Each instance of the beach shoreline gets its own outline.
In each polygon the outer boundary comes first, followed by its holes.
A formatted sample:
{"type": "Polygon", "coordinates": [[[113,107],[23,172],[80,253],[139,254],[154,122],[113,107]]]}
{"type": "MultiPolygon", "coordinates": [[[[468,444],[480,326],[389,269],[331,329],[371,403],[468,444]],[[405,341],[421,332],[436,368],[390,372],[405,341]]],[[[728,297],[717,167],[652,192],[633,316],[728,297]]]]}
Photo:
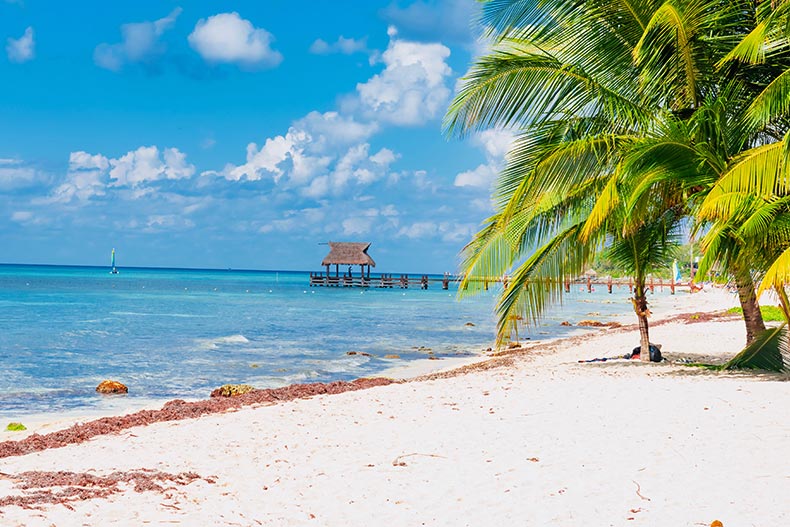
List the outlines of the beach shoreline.
{"type": "MultiPolygon", "coordinates": [[[[88,408],[51,412],[38,412],[6,418],[8,422],[21,422],[27,429],[23,431],[0,433],[0,441],[24,439],[35,434],[46,434],[106,417],[122,416],[145,410],[159,410],[173,398],[130,398],[125,395],[96,395],[109,404],[102,408],[88,408]]],[[[460,357],[439,357],[419,359],[402,362],[394,359],[393,364],[372,376],[402,380],[408,380],[446,374],[457,369],[463,370],[467,367],[491,360],[497,352],[492,350],[493,343],[487,348],[465,350],[468,355],[460,357]]],[[[708,288],[701,293],[693,294],[681,291],[677,295],[661,296],[651,320],[652,324],[658,324],[683,312],[691,313],[724,311],[737,305],[737,298],[720,288],[708,288]]],[[[527,347],[557,342],[582,336],[596,334],[601,328],[589,327],[574,327],[578,320],[573,322],[570,335],[531,340],[531,335],[540,331],[541,326],[526,329],[522,344],[527,347]]],[[[628,326],[629,316],[602,317],[597,313],[590,313],[585,317],[596,321],[626,323],[623,328],[612,327],[610,331],[629,331],[635,328],[628,326]]],[[[199,397],[179,397],[188,402],[196,402],[206,399],[199,397]]],[[[289,386],[305,383],[296,383],[289,386]]]]}
{"type": "MultiPolygon", "coordinates": [[[[493,353],[485,360],[454,369],[429,373],[411,380],[330,395],[311,395],[273,404],[255,404],[187,420],[160,422],[97,436],[83,443],[0,459],[0,523],[11,525],[67,525],[88,517],[91,524],[175,523],[367,525],[382,517],[397,525],[489,525],[493,523],[535,525],[708,525],[716,518],[729,525],[788,524],[790,510],[784,498],[790,490],[790,463],[771,454],[790,446],[790,426],[783,417],[790,400],[786,375],[706,371],[669,363],[656,364],[622,360],[586,364],[577,361],[620,354],[638,339],[632,328],[596,329],[570,338],[533,342],[522,348],[493,353]],[[77,499],[51,493],[75,488],[71,479],[87,474],[99,478],[104,494],[77,499]],[[27,499],[37,490],[42,498],[28,509],[2,502],[27,499]],[[130,485],[142,485],[153,490],[136,493],[130,485]]],[[[655,318],[650,339],[662,343],[667,359],[702,358],[722,361],[738,352],[746,335],[742,321],[732,317],[679,317],[679,310],[655,318]]],[[[687,313],[723,311],[719,299],[702,297],[687,313]]]]}

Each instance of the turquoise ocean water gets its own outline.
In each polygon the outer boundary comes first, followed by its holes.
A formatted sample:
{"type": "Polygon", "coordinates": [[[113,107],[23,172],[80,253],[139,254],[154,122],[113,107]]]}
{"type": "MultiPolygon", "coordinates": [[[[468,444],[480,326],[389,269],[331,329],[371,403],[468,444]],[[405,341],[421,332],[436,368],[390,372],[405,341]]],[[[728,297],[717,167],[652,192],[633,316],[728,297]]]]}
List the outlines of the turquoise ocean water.
{"type": "MultiPolygon", "coordinates": [[[[100,409],[106,400],[93,391],[102,379],[116,379],[130,386],[129,398],[152,400],[206,397],[213,388],[228,383],[246,383],[262,388],[301,382],[344,380],[374,375],[388,368],[428,357],[428,349],[439,358],[470,356],[491,345],[494,332],[494,290],[459,301],[454,283],[447,292],[435,281],[428,290],[402,289],[309,288],[309,273],[276,271],[125,269],[112,276],[106,268],[45,266],[0,265],[0,419],[34,413],[100,409]],[[350,351],[367,352],[373,357],[346,354],[350,351]],[[384,359],[387,354],[400,355],[400,359],[384,359]]],[[[543,325],[527,334],[533,339],[561,336],[578,329],[561,327],[559,321],[595,317],[631,321],[627,287],[610,295],[601,290],[590,294],[575,288],[562,305],[550,313],[543,325]]]]}

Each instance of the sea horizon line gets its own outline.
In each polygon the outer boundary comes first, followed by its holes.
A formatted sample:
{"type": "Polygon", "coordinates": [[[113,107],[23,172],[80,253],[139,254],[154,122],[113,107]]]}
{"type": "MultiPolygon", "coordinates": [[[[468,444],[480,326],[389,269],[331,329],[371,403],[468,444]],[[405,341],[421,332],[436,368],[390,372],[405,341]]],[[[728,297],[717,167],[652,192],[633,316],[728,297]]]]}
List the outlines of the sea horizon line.
{"type": "MultiPolygon", "coordinates": [[[[261,269],[226,267],[178,267],[156,266],[146,266],[134,265],[122,266],[116,265],[117,269],[137,270],[148,271],[193,271],[197,272],[201,271],[222,272],[263,273],[286,273],[295,274],[323,272],[325,268],[315,269],[261,269]]],[[[104,269],[111,268],[111,265],[64,264],[39,263],[0,262],[0,268],[5,267],[28,267],[51,268],[90,269],[104,269]]],[[[416,272],[392,271],[385,270],[372,272],[372,274],[390,274],[394,276],[398,276],[403,274],[412,275],[444,276],[445,273],[437,272],[416,272]]],[[[461,276],[456,272],[448,272],[451,277],[461,276]]]]}

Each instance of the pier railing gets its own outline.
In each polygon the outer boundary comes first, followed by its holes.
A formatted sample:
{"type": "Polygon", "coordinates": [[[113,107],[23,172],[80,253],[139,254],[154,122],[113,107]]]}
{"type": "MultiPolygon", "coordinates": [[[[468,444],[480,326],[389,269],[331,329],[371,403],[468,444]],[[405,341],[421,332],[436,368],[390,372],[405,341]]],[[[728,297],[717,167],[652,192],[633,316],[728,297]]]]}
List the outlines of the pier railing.
{"type": "Polygon", "coordinates": [[[335,276],[328,275],[321,273],[310,273],[310,286],[345,287],[395,288],[411,288],[428,289],[429,282],[441,282],[443,289],[448,289],[452,278],[448,276],[443,278],[432,278],[427,275],[412,276],[405,274],[398,275],[388,274],[383,274],[368,276],[351,276],[347,275],[335,276]]]}

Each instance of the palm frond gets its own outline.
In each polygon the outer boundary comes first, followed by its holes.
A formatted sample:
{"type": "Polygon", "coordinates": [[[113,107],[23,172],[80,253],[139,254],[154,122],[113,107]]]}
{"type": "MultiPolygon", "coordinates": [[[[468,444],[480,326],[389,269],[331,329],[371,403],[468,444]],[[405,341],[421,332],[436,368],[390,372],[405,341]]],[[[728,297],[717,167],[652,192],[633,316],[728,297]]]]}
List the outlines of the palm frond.
{"type": "Polygon", "coordinates": [[[498,322],[498,342],[501,343],[509,334],[514,325],[523,318],[528,322],[537,323],[541,318],[547,305],[558,302],[561,298],[563,283],[566,277],[577,276],[588,261],[591,253],[591,245],[578,243],[578,234],[581,224],[577,223],[570,226],[538,248],[515,270],[508,288],[503,294],[497,306],[498,322]]]}
{"type": "Polygon", "coordinates": [[[765,62],[765,49],[764,45],[768,28],[768,24],[764,21],[759,23],[726,55],[718,62],[717,67],[721,68],[728,62],[738,60],[750,64],[761,64],[765,62]]]}
{"type": "Polygon", "coordinates": [[[755,124],[763,126],[772,121],[780,118],[787,117],[790,112],[790,69],[788,69],[773,79],[753,100],[747,112],[755,124]]]}
{"type": "Polygon", "coordinates": [[[757,292],[758,296],[772,287],[784,287],[784,285],[790,283],[790,247],[781,253],[773,262],[764,275],[757,292]]]}
{"type": "Polygon", "coordinates": [[[785,323],[777,327],[768,329],[757,336],[753,342],[729,361],[721,367],[726,370],[741,369],[755,369],[780,372],[785,371],[790,371],[790,338],[788,334],[788,328],[785,323]]]}
{"type": "Polygon", "coordinates": [[[762,196],[782,195],[787,193],[790,189],[790,180],[788,172],[787,153],[787,146],[784,141],[759,146],[746,151],[736,158],[729,169],[712,188],[700,209],[700,215],[704,218],[726,217],[734,212],[734,205],[739,205],[738,194],[756,194],[762,196]]]}
{"type": "Polygon", "coordinates": [[[644,83],[657,82],[667,83],[677,87],[686,86],[681,91],[684,104],[690,106],[697,106],[697,92],[696,83],[697,71],[691,45],[694,28],[688,26],[689,21],[694,19],[684,15],[673,2],[667,2],[654,12],[640,40],[633,51],[634,58],[637,64],[643,68],[644,83]],[[668,60],[665,53],[655,53],[660,49],[672,49],[672,59],[668,60]]]}
{"type": "Polygon", "coordinates": [[[638,123],[648,118],[642,108],[624,95],[602,83],[578,66],[563,62],[545,52],[538,53],[517,49],[508,51],[498,50],[481,58],[462,80],[461,88],[448,109],[443,126],[446,132],[452,135],[464,136],[472,130],[496,127],[525,127],[537,122],[554,119],[557,115],[582,115],[594,105],[612,118],[622,122],[638,123]]]}

